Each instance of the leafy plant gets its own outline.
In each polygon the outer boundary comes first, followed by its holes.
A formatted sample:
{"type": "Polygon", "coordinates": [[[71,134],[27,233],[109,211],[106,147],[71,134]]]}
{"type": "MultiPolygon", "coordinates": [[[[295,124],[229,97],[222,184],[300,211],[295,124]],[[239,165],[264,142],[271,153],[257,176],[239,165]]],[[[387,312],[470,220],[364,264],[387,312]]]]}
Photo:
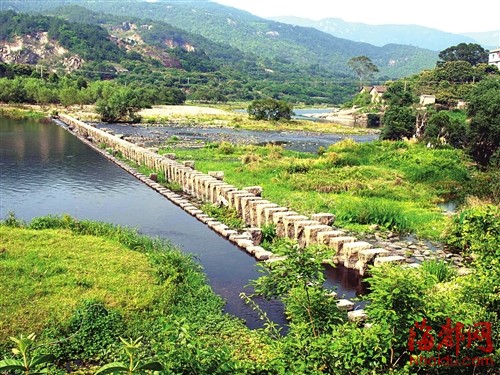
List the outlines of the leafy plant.
{"type": "Polygon", "coordinates": [[[444,261],[437,260],[435,259],[424,261],[421,265],[422,269],[429,274],[435,276],[438,282],[444,282],[449,281],[456,275],[456,271],[454,268],[444,261]]]}
{"type": "Polygon", "coordinates": [[[290,308],[286,311],[293,322],[294,318],[299,322],[304,322],[308,325],[313,336],[318,337],[323,329],[332,323],[342,321],[342,316],[339,310],[332,304],[327,302],[326,292],[322,285],[325,279],[322,262],[326,257],[326,251],[318,247],[301,248],[295,243],[283,243],[279,253],[284,255],[286,259],[263,266],[262,272],[266,274],[251,282],[257,294],[269,298],[282,298],[290,308]]]}
{"type": "Polygon", "coordinates": [[[135,340],[130,339],[128,341],[121,337],[120,338],[125,352],[128,358],[128,364],[121,362],[112,362],[101,367],[95,374],[98,375],[102,375],[118,373],[125,373],[129,375],[143,373],[147,371],[162,371],[163,368],[162,364],[156,361],[142,362],[136,358],[138,349],[141,345],[140,341],[143,337],[140,337],[135,340]]]}
{"type": "Polygon", "coordinates": [[[69,337],[69,340],[59,341],[56,346],[57,356],[62,360],[73,360],[77,359],[92,360],[100,360],[105,358],[109,358],[111,352],[116,352],[116,340],[125,329],[125,323],[123,318],[119,312],[115,310],[109,309],[101,302],[89,300],[84,302],[75,312],[67,324],[55,331],[57,337],[69,337]]]}
{"type": "Polygon", "coordinates": [[[40,355],[31,355],[30,351],[34,348],[36,335],[33,333],[26,337],[21,334],[19,337],[10,337],[11,340],[15,342],[16,346],[12,350],[13,354],[22,358],[20,359],[5,359],[0,362],[0,372],[21,372],[26,375],[30,374],[32,375],[43,374],[42,369],[48,364],[54,361],[55,359],[54,355],[50,354],[40,355]]]}
{"type": "Polygon", "coordinates": [[[493,270],[498,270],[499,266],[500,252],[500,207],[492,205],[483,205],[466,209],[462,211],[454,217],[447,233],[447,242],[456,249],[465,254],[475,254],[477,265],[493,270]]]}

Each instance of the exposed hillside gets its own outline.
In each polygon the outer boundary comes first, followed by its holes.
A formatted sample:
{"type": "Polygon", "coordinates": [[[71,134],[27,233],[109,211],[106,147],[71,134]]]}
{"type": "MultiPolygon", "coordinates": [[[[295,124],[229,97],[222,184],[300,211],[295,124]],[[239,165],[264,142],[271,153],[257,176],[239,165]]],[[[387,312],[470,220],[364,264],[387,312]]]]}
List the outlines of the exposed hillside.
{"type": "Polygon", "coordinates": [[[350,58],[360,55],[368,55],[379,67],[382,75],[390,77],[399,77],[414,73],[433,66],[437,59],[437,54],[432,51],[409,46],[376,47],[365,43],[358,43],[338,38],[311,28],[298,27],[263,19],[246,12],[207,1],[174,2],[160,1],[154,3],[135,0],[123,2],[93,2],[70,0],[57,0],[49,2],[40,2],[4,1],[4,6],[23,11],[46,11],[50,8],[71,3],[77,3],[92,10],[130,17],[149,18],[166,22],[174,26],[203,36],[213,41],[229,45],[244,52],[256,54],[265,68],[270,70],[283,69],[296,70],[297,66],[313,70],[322,68],[332,72],[351,74],[346,63],[350,58]]]}
{"type": "Polygon", "coordinates": [[[273,17],[272,19],[276,21],[298,26],[311,27],[330,34],[336,37],[348,39],[353,41],[370,43],[376,46],[383,46],[387,44],[398,44],[411,45],[436,51],[440,51],[457,44],[462,43],[476,43],[477,39],[472,36],[472,34],[468,36],[444,32],[439,30],[416,25],[373,25],[361,23],[347,22],[338,18],[328,18],[317,21],[304,18],[287,16],[285,17],[273,17]]]}

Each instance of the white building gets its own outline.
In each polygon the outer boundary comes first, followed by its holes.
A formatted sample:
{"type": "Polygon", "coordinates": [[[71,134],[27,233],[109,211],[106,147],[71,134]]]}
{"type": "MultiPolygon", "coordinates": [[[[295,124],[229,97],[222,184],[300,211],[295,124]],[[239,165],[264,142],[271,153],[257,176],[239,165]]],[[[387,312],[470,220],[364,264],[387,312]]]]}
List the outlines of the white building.
{"type": "Polygon", "coordinates": [[[489,59],[488,64],[490,65],[494,65],[498,67],[500,70],[500,48],[492,50],[489,51],[489,59]]]}

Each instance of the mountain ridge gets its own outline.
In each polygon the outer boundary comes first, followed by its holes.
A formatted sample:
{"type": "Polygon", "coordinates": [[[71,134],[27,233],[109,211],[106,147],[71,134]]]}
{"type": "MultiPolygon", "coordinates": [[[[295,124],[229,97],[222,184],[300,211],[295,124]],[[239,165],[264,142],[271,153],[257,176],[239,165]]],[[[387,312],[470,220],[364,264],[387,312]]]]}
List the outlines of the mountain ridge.
{"type": "Polygon", "coordinates": [[[380,77],[397,78],[415,73],[433,67],[437,60],[437,52],[410,46],[389,45],[382,47],[376,47],[366,43],[360,43],[334,37],[329,34],[310,28],[298,27],[263,19],[247,12],[208,1],[200,1],[185,3],[162,1],[149,3],[137,0],[118,3],[78,1],[72,0],[56,0],[49,2],[26,3],[18,0],[5,0],[3,5],[21,11],[45,11],[58,5],[78,4],[98,12],[108,13],[121,16],[146,18],[167,23],[191,33],[198,34],[214,42],[226,44],[245,53],[251,53],[258,57],[258,63],[270,70],[282,69],[294,69],[298,66],[304,71],[321,69],[336,74],[353,75],[346,63],[350,58],[360,55],[367,55],[380,68],[380,77]]]}
{"type": "Polygon", "coordinates": [[[379,46],[392,43],[408,45],[412,45],[437,51],[443,50],[451,46],[461,43],[478,43],[478,41],[468,35],[445,32],[440,30],[419,25],[402,25],[394,24],[374,25],[356,22],[347,22],[340,18],[325,18],[318,21],[300,17],[288,16],[268,18],[276,21],[304,27],[312,27],[335,36],[360,42],[364,42],[379,46]]]}

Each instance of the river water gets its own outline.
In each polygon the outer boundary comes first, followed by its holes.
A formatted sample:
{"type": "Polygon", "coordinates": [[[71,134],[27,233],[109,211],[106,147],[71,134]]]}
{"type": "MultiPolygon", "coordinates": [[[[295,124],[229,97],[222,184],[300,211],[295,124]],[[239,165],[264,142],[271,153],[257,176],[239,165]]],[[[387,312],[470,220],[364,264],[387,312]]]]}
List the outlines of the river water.
{"type": "MultiPolygon", "coordinates": [[[[225,311],[244,319],[250,328],[258,327],[261,323],[257,314],[239,298],[240,291],[252,292],[246,286],[250,280],[256,279],[259,275],[254,258],[221,237],[200,222],[83,143],[63,128],[53,123],[42,124],[30,121],[5,119],[0,117],[0,217],[5,218],[11,210],[19,218],[26,220],[45,215],[69,214],[77,218],[104,221],[136,228],[142,233],[168,239],[184,251],[193,255],[202,265],[212,288],[227,301],[225,311]]],[[[336,286],[339,294],[351,298],[366,289],[352,269],[326,269],[329,285],[336,286]]],[[[282,312],[282,305],[276,301],[258,301],[273,321],[282,324],[286,322],[282,312]]]]}

